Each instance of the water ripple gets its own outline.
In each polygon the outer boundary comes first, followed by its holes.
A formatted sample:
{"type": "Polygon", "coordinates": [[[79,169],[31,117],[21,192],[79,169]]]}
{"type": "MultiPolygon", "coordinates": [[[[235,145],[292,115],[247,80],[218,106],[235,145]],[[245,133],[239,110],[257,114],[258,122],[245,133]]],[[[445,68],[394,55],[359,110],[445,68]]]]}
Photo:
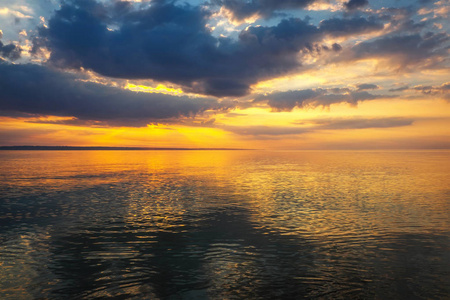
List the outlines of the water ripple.
{"type": "Polygon", "coordinates": [[[70,153],[1,153],[0,186],[0,298],[5,299],[101,299],[278,299],[445,299],[450,293],[450,256],[448,166],[448,152],[409,152],[405,153],[359,152],[192,152],[136,152],[131,156],[122,151],[100,152],[94,153],[70,153]]]}

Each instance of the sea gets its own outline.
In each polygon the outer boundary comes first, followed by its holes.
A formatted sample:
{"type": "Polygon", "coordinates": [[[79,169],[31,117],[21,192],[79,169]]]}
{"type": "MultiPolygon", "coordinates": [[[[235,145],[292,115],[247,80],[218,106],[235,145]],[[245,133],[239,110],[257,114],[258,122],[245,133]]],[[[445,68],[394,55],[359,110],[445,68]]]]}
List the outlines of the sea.
{"type": "Polygon", "coordinates": [[[390,151],[278,151],[260,150],[68,151],[0,151],[0,299],[306,299],[450,299],[450,150],[390,151]]]}

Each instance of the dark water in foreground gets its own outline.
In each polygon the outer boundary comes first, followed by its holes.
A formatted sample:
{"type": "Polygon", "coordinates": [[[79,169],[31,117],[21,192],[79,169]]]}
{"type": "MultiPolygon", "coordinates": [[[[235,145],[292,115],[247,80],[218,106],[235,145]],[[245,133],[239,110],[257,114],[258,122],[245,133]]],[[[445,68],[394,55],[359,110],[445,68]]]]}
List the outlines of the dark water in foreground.
{"type": "Polygon", "coordinates": [[[255,299],[450,299],[450,151],[395,152],[296,152],[239,151],[0,151],[0,299],[255,299]]]}

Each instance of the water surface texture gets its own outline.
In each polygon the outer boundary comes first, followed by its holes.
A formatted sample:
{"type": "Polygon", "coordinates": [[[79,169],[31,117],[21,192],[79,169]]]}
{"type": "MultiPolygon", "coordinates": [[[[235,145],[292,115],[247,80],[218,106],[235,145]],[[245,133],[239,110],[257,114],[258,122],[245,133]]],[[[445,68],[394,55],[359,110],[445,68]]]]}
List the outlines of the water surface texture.
{"type": "Polygon", "coordinates": [[[297,152],[245,151],[0,151],[0,299],[317,299],[448,299],[450,294],[450,218],[449,151],[399,151],[395,152],[367,151],[301,151],[297,152]]]}

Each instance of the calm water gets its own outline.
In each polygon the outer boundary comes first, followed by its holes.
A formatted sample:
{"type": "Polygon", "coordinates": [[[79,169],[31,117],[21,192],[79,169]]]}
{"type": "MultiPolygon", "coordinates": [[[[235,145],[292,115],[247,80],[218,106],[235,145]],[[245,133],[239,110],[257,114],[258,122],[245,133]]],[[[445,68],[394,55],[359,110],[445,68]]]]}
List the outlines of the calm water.
{"type": "Polygon", "coordinates": [[[450,299],[450,151],[397,152],[344,152],[191,151],[0,151],[0,299],[283,299],[450,299]]]}

